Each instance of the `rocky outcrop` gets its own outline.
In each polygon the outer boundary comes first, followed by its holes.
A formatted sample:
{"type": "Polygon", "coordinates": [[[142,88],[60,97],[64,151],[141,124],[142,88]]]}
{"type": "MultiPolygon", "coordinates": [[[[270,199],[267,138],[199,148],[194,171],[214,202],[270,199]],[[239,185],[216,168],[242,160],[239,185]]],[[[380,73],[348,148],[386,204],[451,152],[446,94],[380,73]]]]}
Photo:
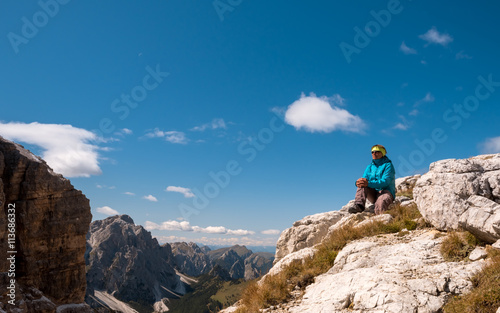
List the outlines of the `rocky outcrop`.
{"type": "Polygon", "coordinates": [[[91,225],[88,235],[89,248],[86,254],[88,291],[87,302],[95,307],[99,306],[93,291],[105,292],[112,295],[117,299],[126,303],[132,301],[148,306],[163,307],[164,298],[175,298],[185,293],[185,288],[173,266],[174,258],[169,245],[160,246],[156,239],[152,238],[150,233],[141,226],[135,225],[132,219],[127,215],[108,217],[104,220],[94,221],[91,225]]]}
{"type": "Polygon", "coordinates": [[[491,243],[500,239],[500,154],[483,155],[466,159],[454,159],[442,160],[431,164],[429,171],[418,180],[414,190],[415,200],[421,213],[426,220],[440,230],[454,230],[460,227],[469,231],[484,241],[491,243]]]}
{"type": "Polygon", "coordinates": [[[385,312],[389,313],[424,312],[438,312],[449,297],[463,293],[471,289],[472,284],[469,278],[484,266],[484,261],[466,263],[462,262],[444,262],[439,251],[443,237],[436,238],[436,230],[419,230],[405,236],[387,235],[367,238],[350,243],[339,253],[332,268],[326,273],[317,277],[315,283],[307,287],[301,303],[286,311],[299,313],[312,312],[385,312]]]}
{"type": "Polygon", "coordinates": [[[332,212],[321,213],[313,215],[307,216],[300,220],[295,222],[292,227],[287,229],[282,232],[276,246],[275,264],[284,257],[289,254],[307,247],[311,247],[321,242],[327,233],[330,227],[335,224],[348,214],[347,212],[331,211],[332,212]]]}
{"type": "Polygon", "coordinates": [[[416,183],[421,176],[420,174],[416,174],[418,175],[408,176],[396,179],[396,192],[399,193],[411,193],[413,190],[416,183]]]}
{"type": "Polygon", "coordinates": [[[179,271],[187,275],[194,276],[199,276],[206,273],[210,271],[212,267],[210,259],[208,255],[197,245],[192,242],[188,243],[182,242],[170,243],[170,245],[175,259],[175,262],[179,271]]]}
{"type": "MultiPolygon", "coordinates": [[[[283,258],[289,254],[308,247],[312,247],[322,241],[335,228],[351,222],[353,216],[348,213],[348,209],[354,205],[354,200],[351,200],[338,211],[333,211],[307,216],[300,220],[295,222],[293,226],[283,231],[277,243],[275,259],[274,263],[276,264],[283,258]]],[[[406,193],[410,194],[421,175],[415,175],[396,179],[396,188],[398,192],[406,193]]],[[[394,202],[404,206],[411,205],[415,202],[408,197],[402,196],[398,196],[394,202]]],[[[365,213],[374,213],[374,205],[367,200],[365,213]]],[[[367,215],[361,215],[364,217],[367,215]]]]}
{"type": "Polygon", "coordinates": [[[7,312],[18,310],[26,312],[68,312],[69,308],[75,312],[85,312],[89,308],[85,305],[71,305],[83,303],[86,288],[84,255],[85,251],[85,237],[92,217],[88,199],[71,185],[70,181],[55,172],[41,159],[19,145],[0,137],[0,247],[16,252],[8,255],[16,260],[11,264],[7,257],[0,258],[0,284],[0,309],[7,312]],[[7,298],[7,288],[11,283],[10,279],[15,279],[15,299],[7,298]],[[8,300],[16,300],[14,305],[9,305],[8,300]]]}

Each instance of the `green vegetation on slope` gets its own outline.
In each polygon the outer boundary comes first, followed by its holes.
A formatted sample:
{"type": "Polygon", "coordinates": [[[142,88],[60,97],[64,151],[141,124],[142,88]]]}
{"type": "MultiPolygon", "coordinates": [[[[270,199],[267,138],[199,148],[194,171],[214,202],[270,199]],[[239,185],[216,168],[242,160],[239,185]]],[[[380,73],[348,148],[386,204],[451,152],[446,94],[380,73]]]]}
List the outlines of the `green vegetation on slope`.
{"type": "Polygon", "coordinates": [[[169,307],[169,313],[214,313],[222,309],[231,305],[241,297],[242,291],[247,284],[249,284],[242,279],[233,281],[224,281],[219,278],[208,275],[203,275],[198,278],[198,283],[193,284],[190,291],[180,299],[170,300],[170,302],[167,306],[169,307]]]}

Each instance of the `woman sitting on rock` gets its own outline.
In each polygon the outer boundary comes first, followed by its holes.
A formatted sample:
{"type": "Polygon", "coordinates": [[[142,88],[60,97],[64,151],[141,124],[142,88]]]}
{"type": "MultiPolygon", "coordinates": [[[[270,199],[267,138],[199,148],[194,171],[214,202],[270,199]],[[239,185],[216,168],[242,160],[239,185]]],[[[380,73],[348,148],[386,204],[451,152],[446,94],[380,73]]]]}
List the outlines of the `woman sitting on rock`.
{"type": "Polygon", "coordinates": [[[373,160],[367,167],[362,177],[357,180],[356,183],[357,188],[354,207],[349,208],[349,213],[357,213],[365,211],[365,203],[367,199],[371,202],[375,204],[375,214],[381,214],[388,209],[389,205],[394,201],[396,188],[395,185],[395,170],[391,160],[386,155],[386,150],[384,146],[380,145],[374,145],[371,150],[373,160]]]}

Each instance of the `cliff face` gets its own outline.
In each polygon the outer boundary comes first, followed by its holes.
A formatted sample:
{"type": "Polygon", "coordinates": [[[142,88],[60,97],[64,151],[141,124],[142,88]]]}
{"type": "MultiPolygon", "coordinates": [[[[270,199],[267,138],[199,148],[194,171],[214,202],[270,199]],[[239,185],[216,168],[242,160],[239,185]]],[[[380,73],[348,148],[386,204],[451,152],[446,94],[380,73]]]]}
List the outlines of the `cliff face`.
{"type": "Polygon", "coordinates": [[[172,251],[175,257],[175,261],[179,270],[183,273],[187,275],[194,276],[199,276],[208,272],[211,268],[211,262],[207,254],[200,248],[194,243],[177,242],[170,244],[172,251]]]}
{"type": "MultiPolygon", "coordinates": [[[[0,302],[4,304],[4,310],[23,309],[27,312],[35,310],[29,307],[38,298],[42,298],[41,292],[48,299],[46,312],[52,312],[58,305],[83,302],[86,288],[84,255],[85,251],[85,238],[92,217],[88,200],[80,191],[75,189],[68,180],[57,174],[42,160],[21,146],[0,137],[0,246],[2,250],[16,251],[7,255],[15,258],[16,306],[9,306],[4,283],[0,284],[1,297],[0,302]],[[31,300],[25,298],[27,290],[31,290],[31,300]],[[11,236],[9,241],[8,234],[15,234],[15,239],[11,236]]],[[[0,260],[0,272],[6,272],[13,268],[8,259],[3,256],[0,260]]],[[[3,281],[14,277],[4,274],[3,281]]]]}

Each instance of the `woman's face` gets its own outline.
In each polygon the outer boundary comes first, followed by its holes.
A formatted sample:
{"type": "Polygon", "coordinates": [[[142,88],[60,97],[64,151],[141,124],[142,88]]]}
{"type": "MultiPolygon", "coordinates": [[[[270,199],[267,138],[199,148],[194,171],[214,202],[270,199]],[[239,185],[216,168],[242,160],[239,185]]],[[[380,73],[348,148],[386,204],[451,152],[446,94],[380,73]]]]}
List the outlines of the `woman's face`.
{"type": "Polygon", "coordinates": [[[381,151],[372,151],[372,159],[379,159],[383,157],[383,155],[381,151]]]}

